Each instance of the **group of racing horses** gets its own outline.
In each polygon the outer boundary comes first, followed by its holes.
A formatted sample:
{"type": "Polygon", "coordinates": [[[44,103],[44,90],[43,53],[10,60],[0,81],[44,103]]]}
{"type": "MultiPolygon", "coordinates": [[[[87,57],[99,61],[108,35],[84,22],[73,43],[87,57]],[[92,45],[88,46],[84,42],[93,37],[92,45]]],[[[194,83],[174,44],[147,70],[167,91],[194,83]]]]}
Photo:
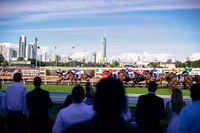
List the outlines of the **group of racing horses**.
{"type": "Polygon", "coordinates": [[[138,72],[133,71],[131,72],[127,72],[127,70],[123,69],[122,69],[117,73],[113,73],[109,71],[104,71],[104,75],[106,75],[109,77],[119,78],[121,82],[127,83],[127,82],[131,81],[134,83],[131,85],[135,85],[138,84],[143,81],[145,83],[144,86],[146,86],[150,81],[154,81],[158,83],[158,85],[162,85],[164,82],[165,80],[166,86],[173,87],[174,87],[181,84],[186,88],[187,86],[191,87],[194,82],[200,82],[200,76],[198,75],[190,76],[192,75],[187,74],[184,72],[181,74],[177,75],[176,73],[172,72],[158,73],[154,73],[149,70],[145,70],[140,73],[138,72]]]}
{"type": "MultiPolygon", "coordinates": [[[[200,76],[198,75],[192,76],[183,72],[182,74],[177,75],[177,74],[173,72],[159,73],[154,73],[149,70],[145,70],[141,72],[137,72],[133,71],[129,72],[125,69],[122,69],[118,71],[106,70],[102,72],[102,78],[106,78],[110,77],[114,78],[118,78],[121,82],[126,83],[130,82],[131,80],[132,86],[134,86],[142,82],[142,80],[145,84],[143,85],[146,86],[150,81],[154,81],[158,83],[158,85],[162,85],[164,81],[167,83],[167,86],[171,87],[182,84],[184,87],[189,86],[189,87],[195,82],[200,82],[200,76]]],[[[57,81],[57,83],[59,83],[63,80],[69,80],[72,85],[73,82],[78,83],[79,80],[80,81],[85,80],[83,81],[89,82],[89,80],[94,77],[92,77],[85,73],[84,72],[82,73],[77,74],[71,70],[66,71],[68,72],[62,73],[56,72],[59,74],[59,78],[57,81]]]]}

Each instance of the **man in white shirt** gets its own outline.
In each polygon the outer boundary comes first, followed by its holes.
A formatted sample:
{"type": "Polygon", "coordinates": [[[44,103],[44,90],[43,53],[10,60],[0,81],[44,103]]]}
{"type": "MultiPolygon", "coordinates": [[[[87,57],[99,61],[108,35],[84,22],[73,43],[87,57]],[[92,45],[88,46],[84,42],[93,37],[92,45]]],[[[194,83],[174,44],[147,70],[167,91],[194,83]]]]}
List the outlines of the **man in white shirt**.
{"type": "Polygon", "coordinates": [[[7,117],[8,119],[8,131],[9,133],[13,133],[16,132],[21,133],[25,132],[25,122],[26,118],[25,114],[27,114],[26,101],[26,86],[25,86],[19,82],[22,80],[22,76],[21,73],[15,73],[13,77],[14,83],[8,86],[6,90],[6,97],[8,113],[7,117]]]}
{"type": "Polygon", "coordinates": [[[180,120],[179,132],[182,133],[200,133],[200,114],[199,116],[200,112],[200,84],[193,84],[190,90],[192,101],[192,104],[188,106],[186,106],[181,110],[180,114],[180,118],[179,122],[180,120]]]}
{"type": "Polygon", "coordinates": [[[73,103],[69,105],[70,106],[64,108],[60,110],[57,116],[55,123],[53,127],[53,133],[61,133],[70,125],[79,122],[87,120],[93,117],[94,113],[93,108],[93,106],[86,105],[86,104],[82,102],[85,96],[83,87],[79,86],[75,86],[72,91],[72,95],[73,103]]]}

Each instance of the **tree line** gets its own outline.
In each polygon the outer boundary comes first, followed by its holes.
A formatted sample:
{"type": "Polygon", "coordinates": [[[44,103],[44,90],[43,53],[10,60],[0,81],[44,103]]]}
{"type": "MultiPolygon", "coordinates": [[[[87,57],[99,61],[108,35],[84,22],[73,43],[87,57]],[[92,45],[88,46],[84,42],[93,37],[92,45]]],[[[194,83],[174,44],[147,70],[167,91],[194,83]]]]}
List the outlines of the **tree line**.
{"type": "MultiPolygon", "coordinates": [[[[37,66],[59,66],[76,67],[119,67],[120,65],[121,64],[117,61],[115,61],[111,63],[107,63],[103,64],[101,63],[87,62],[84,60],[80,61],[76,61],[65,62],[49,62],[37,61],[37,66]]],[[[186,67],[195,68],[200,68],[200,60],[195,60],[197,61],[187,61],[185,62],[177,61],[174,63],[177,68],[182,68],[186,67]]],[[[9,66],[9,62],[6,60],[4,58],[2,54],[0,54],[0,66],[9,66]]],[[[151,62],[146,66],[151,67],[163,68],[161,66],[161,62],[151,62]]],[[[34,59],[29,59],[27,60],[31,62],[31,66],[34,67],[36,66],[36,60],[34,59]]],[[[17,61],[24,61],[25,59],[23,57],[19,57],[18,56],[17,61]]],[[[173,63],[170,60],[166,62],[169,63],[173,63]]]]}

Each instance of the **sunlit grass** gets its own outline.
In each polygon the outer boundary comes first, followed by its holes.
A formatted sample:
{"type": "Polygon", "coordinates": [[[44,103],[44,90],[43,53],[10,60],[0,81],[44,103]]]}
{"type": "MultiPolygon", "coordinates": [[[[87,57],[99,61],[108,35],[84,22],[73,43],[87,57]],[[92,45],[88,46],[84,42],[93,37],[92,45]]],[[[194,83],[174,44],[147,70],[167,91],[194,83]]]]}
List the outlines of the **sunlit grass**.
{"type": "MultiPolygon", "coordinates": [[[[69,85],[42,85],[41,88],[50,92],[71,92],[73,87],[75,86],[69,85]]],[[[129,94],[146,94],[148,92],[146,87],[125,87],[126,93],[129,94]]],[[[158,88],[157,92],[156,93],[156,94],[161,95],[171,95],[171,94],[169,90],[170,89],[164,88],[158,88]]],[[[190,94],[189,89],[182,89],[183,95],[185,96],[189,96],[190,94]]],[[[32,85],[25,85],[27,86],[27,90],[30,91],[34,89],[34,86],[32,85]]],[[[6,90],[6,87],[9,85],[7,84],[2,84],[2,90],[6,90]]]]}

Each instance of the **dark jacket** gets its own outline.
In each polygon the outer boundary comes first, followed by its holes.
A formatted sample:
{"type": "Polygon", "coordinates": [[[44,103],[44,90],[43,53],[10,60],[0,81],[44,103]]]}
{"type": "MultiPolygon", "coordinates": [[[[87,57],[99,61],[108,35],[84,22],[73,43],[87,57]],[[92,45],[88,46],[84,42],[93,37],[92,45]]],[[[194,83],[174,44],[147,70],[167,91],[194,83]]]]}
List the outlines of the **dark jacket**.
{"type": "Polygon", "coordinates": [[[146,131],[146,132],[151,133],[159,133],[161,130],[160,124],[160,120],[165,117],[164,106],[164,101],[163,99],[159,97],[154,94],[148,93],[150,94],[140,96],[138,100],[138,102],[136,106],[136,122],[138,126],[146,131]]]}
{"type": "Polygon", "coordinates": [[[39,88],[37,88],[27,94],[27,106],[29,110],[29,119],[31,123],[41,123],[48,122],[49,120],[48,109],[52,107],[53,105],[49,95],[49,92],[41,89],[39,88]]]}

